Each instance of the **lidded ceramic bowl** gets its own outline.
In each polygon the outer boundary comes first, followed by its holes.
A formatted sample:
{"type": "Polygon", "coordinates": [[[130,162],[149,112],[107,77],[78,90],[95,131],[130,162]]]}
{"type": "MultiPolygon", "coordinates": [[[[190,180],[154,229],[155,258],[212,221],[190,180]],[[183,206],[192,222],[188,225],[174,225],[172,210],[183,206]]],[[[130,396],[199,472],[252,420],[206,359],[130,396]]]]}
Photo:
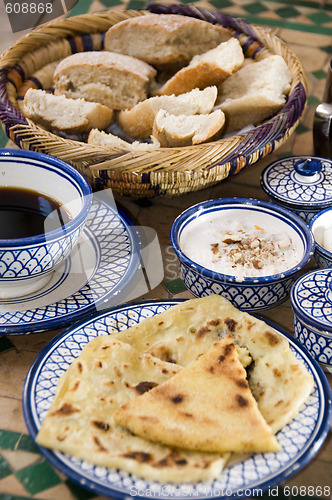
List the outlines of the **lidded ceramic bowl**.
{"type": "Polygon", "coordinates": [[[294,284],[292,288],[290,297],[292,306],[294,313],[294,335],[309,351],[316,360],[321,363],[323,368],[332,372],[332,269],[318,269],[304,275],[299,278],[294,284]]]}
{"type": "Polygon", "coordinates": [[[308,222],[315,215],[320,211],[325,208],[332,205],[332,161],[324,158],[305,156],[295,156],[281,159],[271,164],[264,169],[261,176],[261,183],[262,187],[269,196],[271,201],[288,209],[295,213],[308,222]]]}

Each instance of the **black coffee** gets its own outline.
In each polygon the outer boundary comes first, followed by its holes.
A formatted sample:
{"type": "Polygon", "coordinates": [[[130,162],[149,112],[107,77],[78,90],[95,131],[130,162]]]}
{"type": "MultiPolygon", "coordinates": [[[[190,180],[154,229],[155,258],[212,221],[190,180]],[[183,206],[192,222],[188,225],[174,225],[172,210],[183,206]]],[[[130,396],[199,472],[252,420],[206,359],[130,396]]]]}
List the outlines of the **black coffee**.
{"type": "Polygon", "coordinates": [[[61,227],[70,221],[72,217],[57,200],[33,190],[15,187],[0,187],[0,239],[10,239],[30,237],[42,234],[61,227]]]}

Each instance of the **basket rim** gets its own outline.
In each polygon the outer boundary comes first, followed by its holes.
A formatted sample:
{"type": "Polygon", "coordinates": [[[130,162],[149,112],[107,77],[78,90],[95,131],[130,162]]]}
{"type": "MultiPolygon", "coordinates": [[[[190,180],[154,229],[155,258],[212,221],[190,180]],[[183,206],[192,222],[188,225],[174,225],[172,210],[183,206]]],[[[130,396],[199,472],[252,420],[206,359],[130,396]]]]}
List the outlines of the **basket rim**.
{"type": "MultiPolygon", "coordinates": [[[[19,62],[19,58],[10,67],[6,63],[12,56],[16,49],[24,47],[26,42],[36,35],[46,35],[47,44],[68,37],[51,35],[48,30],[54,31],[59,28],[72,31],[72,36],[79,34],[92,34],[82,28],[82,21],[98,19],[109,21],[111,16],[117,16],[125,19],[142,15],[147,15],[153,12],[160,13],[165,9],[169,9],[168,13],[187,15],[198,18],[216,16],[227,24],[233,24],[239,31],[260,44],[258,51],[265,47],[257,34],[265,34],[284,46],[290,58],[298,62],[303,79],[292,88],[285,104],[274,116],[246,132],[238,132],[230,137],[239,139],[234,149],[219,162],[212,164],[207,170],[213,169],[219,165],[229,165],[231,175],[241,169],[238,164],[244,161],[246,166],[267,155],[288,138],[295,128],[307,104],[307,92],[305,72],[297,56],[270,28],[250,23],[244,19],[192,6],[177,4],[166,6],[153,3],[148,5],[146,9],[138,10],[131,9],[120,12],[116,12],[111,9],[83,14],[59,20],[54,20],[36,28],[18,40],[0,56],[0,119],[8,137],[17,137],[15,134],[26,127],[37,130],[41,135],[46,135],[49,141],[58,142],[61,138],[57,134],[48,131],[26,118],[10,101],[7,94],[8,72],[19,62]],[[74,23],[78,23],[78,27],[74,30],[74,23]],[[281,129],[277,126],[281,120],[281,129]],[[295,111],[291,108],[294,103],[295,111]]],[[[218,140],[198,145],[157,149],[162,153],[207,150],[213,146],[229,143],[229,138],[222,137],[218,140]]],[[[85,148],[109,159],[112,155],[109,149],[89,144],[76,140],[69,140],[71,144],[85,148]]],[[[133,158],[138,158],[146,156],[147,152],[131,152],[121,149],[116,155],[127,155],[133,158]]],[[[216,23],[216,17],[207,21],[216,23]]],[[[101,166],[104,162],[103,158],[97,165],[101,166]]]]}

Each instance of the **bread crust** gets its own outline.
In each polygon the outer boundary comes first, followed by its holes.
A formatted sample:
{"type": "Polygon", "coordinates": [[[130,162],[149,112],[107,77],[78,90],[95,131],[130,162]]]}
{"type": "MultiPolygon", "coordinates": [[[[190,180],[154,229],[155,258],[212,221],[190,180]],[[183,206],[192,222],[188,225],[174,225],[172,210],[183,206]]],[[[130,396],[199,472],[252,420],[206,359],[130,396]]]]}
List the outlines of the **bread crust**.
{"type": "Polygon", "coordinates": [[[162,147],[177,147],[195,145],[212,140],[216,139],[218,135],[221,131],[225,121],[224,113],[218,110],[208,115],[181,115],[177,116],[168,114],[165,110],[159,110],[155,118],[153,126],[153,135],[159,142],[162,147]]]}
{"type": "Polygon", "coordinates": [[[77,53],[70,56],[61,61],[54,72],[54,81],[56,89],[56,94],[74,98],[83,98],[88,101],[95,101],[114,109],[124,109],[131,107],[147,97],[150,85],[156,74],[156,70],[146,63],[130,56],[104,51],[94,51],[90,52],[77,53]]]}
{"type": "Polygon", "coordinates": [[[217,89],[215,86],[206,88],[203,90],[195,89],[190,92],[177,96],[166,96],[152,97],[141,102],[132,108],[128,110],[121,111],[118,115],[117,121],[122,129],[133,138],[144,138],[148,137],[152,134],[154,118],[159,109],[164,109],[169,112],[175,114],[207,114],[212,111],[217,95],[217,89]]]}
{"type": "Polygon", "coordinates": [[[135,153],[147,151],[152,151],[158,148],[159,144],[155,142],[153,143],[147,143],[135,141],[132,144],[111,133],[105,133],[104,131],[100,131],[94,128],[89,134],[87,143],[90,144],[102,147],[112,151],[118,151],[118,150],[135,152],[135,153]]]}
{"type": "Polygon", "coordinates": [[[186,16],[169,14],[149,14],[125,20],[114,25],[106,32],[104,45],[105,49],[133,56],[154,65],[188,61],[195,55],[215,47],[232,36],[228,30],[220,26],[213,25],[207,22],[186,16]]]}
{"type": "Polygon", "coordinates": [[[221,84],[219,88],[219,95],[217,101],[216,108],[223,110],[226,116],[226,122],[225,126],[228,133],[240,130],[249,125],[256,125],[268,118],[280,110],[285,103],[287,94],[290,88],[291,76],[288,66],[282,57],[278,55],[273,55],[251,64],[246,64],[221,84]]]}
{"type": "Polygon", "coordinates": [[[157,92],[158,95],[169,95],[173,94],[178,95],[196,88],[203,89],[208,86],[214,85],[218,86],[243,64],[244,58],[242,48],[235,37],[225,42],[223,42],[214,49],[208,51],[201,55],[194,56],[189,65],[181,69],[160,88],[157,92]]]}
{"type": "Polygon", "coordinates": [[[40,124],[48,130],[56,130],[65,132],[69,134],[80,134],[87,132],[93,128],[104,129],[108,127],[112,121],[113,117],[113,111],[107,107],[98,103],[87,102],[82,99],[69,99],[64,96],[57,96],[50,94],[43,90],[29,88],[25,95],[23,103],[23,113],[32,120],[40,124]]]}

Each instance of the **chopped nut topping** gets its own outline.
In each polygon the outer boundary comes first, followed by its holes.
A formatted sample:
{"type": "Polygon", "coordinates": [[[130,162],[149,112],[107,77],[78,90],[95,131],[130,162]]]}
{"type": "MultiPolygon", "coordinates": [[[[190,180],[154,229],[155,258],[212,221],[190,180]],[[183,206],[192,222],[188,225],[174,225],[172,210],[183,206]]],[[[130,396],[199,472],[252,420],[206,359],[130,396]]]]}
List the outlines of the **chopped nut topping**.
{"type": "MultiPolygon", "coordinates": [[[[261,235],[258,239],[257,235],[251,235],[242,230],[235,232],[222,231],[221,235],[220,242],[211,244],[212,257],[212,261],[216,262],[226,258],[232,267],[240,266],[257,270],[263,269],[265,265],[273,263],[277,260],[279,261],[286,258],[283,250],[290,249],[292,243],[290,238],[287,234],[283,233],[279,235],[275,235],[265,239],[261,235]]],[[[256,230],[262,230],[259,226],[255,226],[256,230]]]]}

